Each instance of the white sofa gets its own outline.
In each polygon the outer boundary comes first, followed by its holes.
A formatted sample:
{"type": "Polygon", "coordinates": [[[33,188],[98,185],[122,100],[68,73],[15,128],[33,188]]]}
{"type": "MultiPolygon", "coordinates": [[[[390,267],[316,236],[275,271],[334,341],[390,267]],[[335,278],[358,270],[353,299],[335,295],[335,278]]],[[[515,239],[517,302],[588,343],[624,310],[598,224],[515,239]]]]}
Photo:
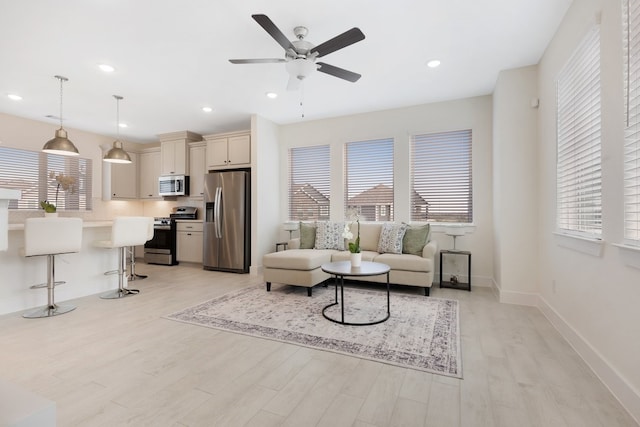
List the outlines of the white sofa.
{"type": "MultiPolygon", "coordinates": [[[[311,296],[313,287],[324,282],[332,276],[321,270],[321,264],[337,261],[345,261],[350,259],[350,254],[348,250],[325,249],[300,249],[300,238],[289,240],[287,250],[268,254],[263,257],[263,268],[267,291],[271,290],[271,283],[278,283],[297,286],[308,287],[308,296],[311,296]]],[[[435,255],[437,251],[437,243],[429,239],[428,232],[424,246],[418,255],[409,253],[381,253],[377,252],[382,227],[382,223],[360,223],[360,244],[363,261],[371,261],[383,263],[390,266],[390,284],[396,284],[420,287],[424,289],[424,295],[428,296],[434,278],[435,260],[435,255]]],[[[386,275],[364,277],[363,280],[374,282],[386,283],[386,275]]],[[[352,229],[354,236],[357,231],[352,229]]]]}

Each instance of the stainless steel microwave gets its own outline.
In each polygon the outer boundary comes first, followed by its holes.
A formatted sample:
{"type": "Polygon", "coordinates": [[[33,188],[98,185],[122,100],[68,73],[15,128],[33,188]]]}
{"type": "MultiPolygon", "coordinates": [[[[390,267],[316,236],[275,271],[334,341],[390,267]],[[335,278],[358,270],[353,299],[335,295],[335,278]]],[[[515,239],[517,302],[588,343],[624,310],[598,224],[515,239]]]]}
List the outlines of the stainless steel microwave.
{"type": "Polygon", "coordinates": [[[179,175],[173,176],[163,176],[159,177],[159,196],[184,196],[189,195],[189,176],[179,175]]]}

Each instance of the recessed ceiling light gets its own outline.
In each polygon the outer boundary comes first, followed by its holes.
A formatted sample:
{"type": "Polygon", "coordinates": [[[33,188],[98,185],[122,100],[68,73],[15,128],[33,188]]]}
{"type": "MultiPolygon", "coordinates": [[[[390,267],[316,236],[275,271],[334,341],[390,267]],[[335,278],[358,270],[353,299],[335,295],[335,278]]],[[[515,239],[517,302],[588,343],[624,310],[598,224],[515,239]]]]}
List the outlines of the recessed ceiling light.
{"type": "Polygon", "coordinates": [[[12,93],[8,94],[7,93],[7,97],[12,100],[17,101],[24,99],[20,96],[16,94],[10,94],[12,93]]]}
{"type": "Polygon", "coordinates": [[[100,64],[99,67],[102,71],[109,73],[115,71],[115,69],[113,66],[106,64],[100,64]]]}
{"type": "Polygon", "coordinates": [[[434,59],[427,62],[427,66],[431,68],[435,68],[439,66],[441,64],[440,60],[434,59]]]}
{"type": "Polygon", "coordinates": [[[129,126],[125,123],[120,123],[118,124],[120,128],[126,128],[129,126]]]}
{"type": "Polygon", "coordinates": [[[276,99],[278,96],[278,94],[274,92],[268,92],[267,91],[266,96],[271,99],[276,99]]]}
{"type": "Polygon", "coordinates": [[[206,112],[208,113],[213,111],[213,108],[211,107],[202,107],[202,111],[206,112]]]}

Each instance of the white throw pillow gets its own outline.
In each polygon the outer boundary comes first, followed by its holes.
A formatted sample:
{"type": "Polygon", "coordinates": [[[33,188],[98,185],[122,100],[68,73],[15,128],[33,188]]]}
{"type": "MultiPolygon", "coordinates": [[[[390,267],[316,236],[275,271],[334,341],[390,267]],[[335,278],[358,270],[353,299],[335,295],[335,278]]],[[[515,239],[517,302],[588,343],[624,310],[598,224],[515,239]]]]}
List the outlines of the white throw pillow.
{"type": "Polygon", "coordinates": [[[377,252],[382,253],[389,253],[400,254],[402,253],[403,239],[408,224],[402,224],[384,223],[381,229],[377,252]]]}
{"type": "Polygon", "coordinates": [[[342,236],[344,229],[344,222],[320,221],[317,224],[316,230],[315,249],[329,249],[344,250],[344,239],[342,236]]]}

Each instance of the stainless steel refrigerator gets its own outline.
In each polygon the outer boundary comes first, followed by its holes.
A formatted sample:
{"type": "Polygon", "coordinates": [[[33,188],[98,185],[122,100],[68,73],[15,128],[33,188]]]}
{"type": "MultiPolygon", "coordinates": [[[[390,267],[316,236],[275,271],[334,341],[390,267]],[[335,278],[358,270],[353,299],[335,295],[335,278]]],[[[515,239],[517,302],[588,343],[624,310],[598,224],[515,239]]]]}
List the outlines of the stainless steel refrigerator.
{"type": "Polygon", "coordinates": [[[248,171],[222,171],[205,174],[204,187],[204,208],[203,265],[204,269],[243,273],[249,273],[250,249],[250,176],[248,171]]]}

